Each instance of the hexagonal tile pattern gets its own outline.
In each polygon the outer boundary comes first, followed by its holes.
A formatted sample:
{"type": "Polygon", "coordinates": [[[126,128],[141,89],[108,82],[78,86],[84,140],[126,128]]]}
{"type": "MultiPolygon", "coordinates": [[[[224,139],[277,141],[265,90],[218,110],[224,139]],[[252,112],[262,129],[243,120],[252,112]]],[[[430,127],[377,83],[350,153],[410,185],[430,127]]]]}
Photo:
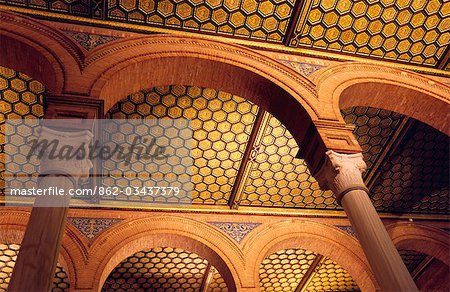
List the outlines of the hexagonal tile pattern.
{"type": "MultiPolygon", "coordinates": [[[[6,292],[9,284],[13,269],[14,268],[18,253],[19,253],[20,245],[14,244],[0,244],[0,291],[6,292]]],[[[70,285],[68,277],[63,267],[58,263],[56,269],[52,289],[51,291],[56,292],[69,291],[70,285]]]]}
{"type": "MultiPolygon", "coordinates": [[[[144,250],[133,255],[122,261],[110,274],[104,284],[102,291],[198,291],[204,281],[206,269],[208,265],[208,261],[195,254],[182,249],[167,247],[163,247],[144,250]]],[[[217,291],[216,288],[222,285],[226,291],[226,285],[220,284],[224,281],[215,268],[214,270],[217,275],[215,287],[209,286],[210,291],[217,291]]]]}
{"type": "MultiPolygon", "coordinates": [[[[204,89],[197,87],[171,86],[167,87],[157,87],[147,91],[134,94],[121,101],[112,108],[108,114],[110,118],[120,119],[125,118],[183,118],[190,119],[194,134],[191,153],[194,159],[192,171],[192,180],[194,187],[192,194],[194,203],[213,204],[226,204],[231,192],[258,110],[257,106],[246,100],[223,92],[210,89],[204,89]]],[[[108,185],[121,184],[127,184],[131,182],[123,178],[106,182],[108,185]]],[[[106,169],[114,169],[116,165],[110,165],[106,169]]]]}
{"type": "Polygon", "coordinates": [[[360,291],[360,290],[355,282],[352,278],[350,274],[338,264],[331,259],[327,258],[319,264],[311,278],[311,279],[305,291],[360,291]]]}
{"type": "Polygon", "coordinates": [[[330,190],[325,192],[321,191],[317,182],[310,173],[304,160],[295,158],[298,151],[298,147],[296,142],[286,128],[274,117],[266,113],[269,117],[265,126],[262,126],[263,132],[259,143],[254,146],[254,157],[250,159],[251,167],[249,175],[245,182],[245,186],[242,194],[241,205],[281,207],[317,208],[324,209],[330,208],[332,209],[339,208],[330,190]]]}
{"type": "Polygon", "coordinates": [[[289,41],[290,46],[299,47],[303,46],[326,49],[365,56],[379,57],[391,60],[398,60],[428,66],[435,66],[443,55],[450,41],[450,6],[447,1],[439,0],[426,1],[422,0],[397,0],[388,2],[367,0],[355,1],[346,0],[338,1],[318,0],[313,2],[305,18],[299,18],[293,36],[289,41]]]}
{"type": "Polygon", "coordinates": [[[366,107],[353,107],[342,111],[345,122],[356,126],[354,132],[357,139],[362,148],[365,161],[369,170],[372,168],[379,158],[381,153],[388,143],[404,118],[402,115],[394,112],[376,108],[366,107]]]}
{"type": "MultiPolygon", "coordinates": [[[[5,122],[9,119],[37,119],[42,118],[44,113],[43,100],[43,93],[45,89],[42,84],[32,79],[28,76],[19,72],[0,66],[0,144],[4,146],[5,140],[5,122]]],[[[23,154],[12,152],[8,154],[14,155],[14,163],[10,163],[11,169],[17,170],[19,174],[23,169],[25,173],[31,173],[37,170],[38,165],[36,161],[32,161],[25,158],[23,154]]],[[[24,176],[15,178],[13,187],[31,187],[35,186],[34,179],[24,176]]],[[[4,193],[5,184],[4,180],[5,168],[5,155],[3,152],[0,161],[0,192],[4,193]]],[[[27,137],[31,135],[30,129],[25,127],[19,132],[18,143],[24,143],[27,137]]],[[[15,147],[11,147],[10,150],[13,151],[15,147]]]]}
{"type": "Polygon", "coordinates": [[[212,276],[211,280],[208,285],[207,291],[210,292],[228,292],[228,289],[226,284],[224,280],[218,271],[213,267],[211,267],[211,269],[210,273],[212,273],[212,276]]]}
{"type": "Polygon", "coordinates": [[[289,249],[285,250],[281,250],[271,255],[261,262],[259,274],[261,291],[295,291],[296,288],[314,260],[317,254],[311,251],[302,249],[289,249]]]}
{"type": "Polygon", "coordinates": [[[108,2],[107,14],[109,19],[161,26],[171,27],[193,31],[197,31],[250,38],[281,42],[286,32],[288,23],[296,0],[270,0],[266,1],[250,0],[214,0],[198,1],[192,0],[182,1],[172,0],[156,1],[118,0],[108,2]],[[137,5],[145,5],[145,10],[137,5]]]}
{"type": "Polygon", "coordinates": [[[416,121],[409,128],[403,139],[394,152],[385,159],[378,170],[378,175],[371,189],[372,200],[378,211],[403,213],[404,212],[448,214],[449,210],[449,141],[446,135],[423,123],[416,121]]]}
{"type": "Polygon", "coordinates": [[[399,253],[405,265],[410,273],[412,273],[417,267],[427,256],[426,254],[421,253],[409,250],[399,250],[399,253]]]}

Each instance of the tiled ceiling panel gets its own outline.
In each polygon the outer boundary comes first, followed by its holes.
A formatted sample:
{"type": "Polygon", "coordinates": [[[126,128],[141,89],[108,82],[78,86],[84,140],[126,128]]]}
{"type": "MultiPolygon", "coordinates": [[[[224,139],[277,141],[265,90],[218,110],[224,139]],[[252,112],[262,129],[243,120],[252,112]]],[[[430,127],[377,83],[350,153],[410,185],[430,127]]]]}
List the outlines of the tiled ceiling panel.
{"type": "MultiPolygon", "coordinates": [[[[193,120],[191,125],[194,131],[192,155],[194,159],[192,182],[194,186],[192,195],[194,203],[213,204],[226,204],[235,180],[255,119],[258,110],[257,106],[246,100],[229,94],[211,89],[204,89],[197,87],[170,86],[168,87],[157,87],[145,92],[136,93],[119,102],[116,106],[109,111],[109,117],[117,119],[126,118],[184,118],[193,120]]],[[[114,181],[108,183],[114,185],[114,181]]]]}
{"type": "Polygon", "coordinates": [[[285,127],[274,117],[266,113],[266,117],[263,122],[259,131],[260,136],[253,147],[254,151],[254,155],[249,159],[249,172],[246,180],[243,182],[244,186],[240,205],[282,207],[319,208],[323,209],[328,208],[337,208],[337,204],[330,191],[325,192],[321,191],[317,182],[310,173],[304,160],[295,158],[298,151],[297,143],[285,127]]]}
{"type": "Polygon", "coordinates": [[[399,128],[404,119],[403,115],[390,111],[376,108],[366,107],[353,107],[342,111],[345,122],[356,126],[354,133],[363,151],[364,159],[367,165],[368,170],[367,175],[378,160],[385,149],[389,141],[399,128]]]}
{"type": "Polygon", "coordinates": [[[378,171],[377,177],[371,190],[372,200],[377,210],[388,212],[410,212],[444,214],[449,213],[449,141],[446,135],[418,121],[414,121],[397,147],[383,162],[378,171]]]}
{"type": "MultiPolygon", "coordinates": [[[[9,119],[37,119],[42,118],[44,114],[43,95],[45,89],[43,85],[39,82],[22,73],[0,66],[0,144],[2,147],[5,143],[5,122],[9,119]]],[[[38,165],[36,160],[31,159],[27,159],[23,153],[19,153],[21,150],[10,143],[8,154],[14,155],[13,161],[8,163],[8,172],[14,171],[16,174],[25,173],[36,173],[38,165]]],[[[27,176],[20,176],[13,179],[10,187],[31,187],[35,186],[35,177],[31,178],[27,176]]],[[[0,157],[0,192],[3,193],[5,188],[4,176],[5,172],[5,153],[1,150],[0,157]]],[[[22,138],[21,144],[25,143],[27,137],[32,136],[32,130],[24,126],[19,134],[22,138]]]]}
{"type": "Polygon", "coordinates": [[[420,263],[424,261],[427,256],[426,254],[421,253],[409,250],[399,250],[399,253],[405,265],[410,273],[413,273],[415,269],[419,266],[420,263]]]}
{"type": "MultiPolygon", "coordinates": [[[[0,292],[7,292],[11,276],[16,262],[20,247],[20,245],[14,244],[0,244],[0,292]]],[[[69,291],[70,285],[68,276],[63,267],[58,263],[57,264],[51,290],[53,292],[62,292],[69,291]]]]}
{"type": "Polygon", "coordinates": [[[264,259],[260,266],[260,285],[261,291],[287,291],[291,292],[296,291],[359,291],[359,288],[347,271],[331,259],[320,255],[309,250],[299,249],[280,250],[264,259]]]}
{"type": "MultiPolygon", "coordinates": [[[[190,291],[195,292],[200,291],[202,284],[209,276],[204,273],[209,273],[208,266],[208,261],[202,258],[196,254],[182,249],[166,247],[143,250],[133,255],[122,261],[110,274],[104,284],[102,291],[190,291]]],[[[217,291],[217,287],[223,287],[223,291],[227,290],[226,285],[223,286],[224,280],[214,267],[213,285],[209,291],[217,291]]],[[[210,286],[205,286],[208,290],[210,286]]]]}
{"type": "Polygon", "coordinates": [[[261,291],[294,291],[308,270],[317,255],[312,251],[300,249],[288,249],[286,250],[281,250],[271,255],[262,261],[259,274],[260,278],[260,285],[261,291]]]}
{"type": "Polygon", "coordinates": [[[293,36],[289,41],[290,46],[300,47],[304,46],[348,53],[355,53],[362,56],[380,57],[392,60],[397,60],[430,66],[437,65],[450,41],[450,2],[442,0],[364,0],[360,1],[344,0],[311,0],[308,11],[303,18],[297,22],[293,36]]]}
{"type": "Polygon", "coordinates": [[[349,273],[338,264],[332,260],[328,258],[326,258],[318,265],[306,288],[306,291],[315,291],[319,292],[324,291],[360,291],[357,285],[349,273]]]}
{"type": "Polygon", "coordinates": [[[163,0],[159,1],[153,0],[140,1],[136,0],[109,0],[108,4],[107,13],[108,18],[116,20],[176,28],[194,31],[198,31],[265,40],[281,42],[286,31],[288,23],[296,0],[268,0],[264,1],[252,0],[189,0],[185,1],[169,0],[163,0]]]}

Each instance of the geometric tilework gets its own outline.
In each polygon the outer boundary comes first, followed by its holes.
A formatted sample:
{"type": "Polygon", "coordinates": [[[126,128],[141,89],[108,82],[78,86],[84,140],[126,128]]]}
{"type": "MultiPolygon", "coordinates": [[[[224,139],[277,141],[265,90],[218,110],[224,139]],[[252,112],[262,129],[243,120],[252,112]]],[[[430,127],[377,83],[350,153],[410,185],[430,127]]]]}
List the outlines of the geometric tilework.
{"type": "Polygon", "coordinates": [[[217,227],[232,238],[238,243],[240,243],[248,233],[249,233],[255,228],[261,224],[262,223],[256,223],[236,222],[207,222],[217,227]]]}
{"type": "Polygon", "coordinates": [[[415,121],[407,130],[404,137],[393,153],[388,156],[379,167],[378,174],[371,189],[372,200],[377,210],[381,211],[402,213],[403,212],[445,214],[450,213],[449,170],[449,141],[448,136],[421,122],[415,121]]]}
{"type": "MultiPolygon", "coordinates": [[[[226,205],[235,181],[256,117],[258,107],[249,101],[239,97],[217,90],[192,86],[185,86],[174,85],[157,87],[131,95],[116,104],[107,114],[108,118],[121,119],[127,118],[139,119],[170,118],[174,119],[181,118],[190,120],[193,133],[191,156],[193,157],[192,178],[193,189],[192,193],[193,203],[226,205]]],[[[113,181],[108,181],[108,185],[126,184],[125,178],[120,178],[113,181]]]]}
{"type": "Polygon", "coordinates": [[[340,229],[353,237],[357,238],[356,237],[356,233],[353,228],[352,226],[340,226],[336,225],[335,227],[339,228],[340,229]]]}
{"type": "Polygon", "coordinates": [[[261,291],[295,291],[296,288],[314,260],[317,255],[313,252],[308,250],[298,249],[288,249],[286,250],[281,250],[267,257],[261,262],[259,274],[260,276],[260,285],[261,291]]]}
{"type": "Polygon", "coordinates": [[[286,60],[282,59],[276,59],[280,62],[286,64],[305,77],[309,76],[313,73],[323,68],[324,68],[324,66],[313,64],[295,61],[286,60]]]}
{"type": "Polygon", "coordinates": [[[64,33],[70,36],[79,44],[84,48],[87,50],[90,50],[96,47],[114,40],[119,39],[119,37],[102,35],[85,33],[84,32],[80,32],[64,31],[64,33]]]}
{"type": "Polygon", "coordinates": [[[294,35],[290,40],[290,45],[296,47],[304,46],[348,53],[353,53],[364,56],[382,57],[387,59],[405,61],[422,65],[435,66],[444,52],[450,41],[450,6],[447,0],[431,0],[427,1],[417,0],[365,0],[361,1],[341,0],[314,0],[308,11],[305,22],[302,18],[297,24],[294,35]]]}
{"type": "Polygon", "coordinates": [[[183,1],[169,0],[156,1],[152,0],[145,1],[129,0],[112,0],[108,2],[107,13],[108,19],[123,21],[127,21],[131,23],[148,24],[154,26],[165,26],[173,28],[181,28],[192,31],[199,31],[266,40],[281,42],[286,31],[288,22],[292,12],[295,0],[269,0],[265,1],[249,0],[244,1],[238,0],[206,0],[202,1],[190,0],[183,1]]]}
{"type": "MultiPolygon", "coordinates": [[[[39,82],[22,73],[0,66],[0,145],[4,146],[5,140],[4,134],[5,128],[5,123],[7,119],[38,119],[43,117],[44,113],[44,106],[43,93],[45,89],[43,85],[39,82]]],[[[8,151],[8,155],[14,155],[13,161],[10,161],[13,157],[5,157],[5,153],[1,153],[0,166],[0,192],[3,193],[5,184],[3,179],[5,168],[5,160],[8,160],[8,173],[14,172],[19,173],[24,169],[24,173],[36,173],[38,165],[36,161],[28,159],[22,154],[16,153],[20,150],[12,144],[8,151]]],[[[11,180],[11,187],[31,187],[35,186],[35,177],[22,176],[11,180]]],[[[31,128],[24,129],[18,133],[22,141],[26,141],[27,137],[32,134],[31,128]]]]}
{"type": "Polygon", "coordinates": [[[306,291],[360,291],[357,285],[350,275],[342,267],[332,260],[327,258],[320,263],[315,270],[307,287],[306,286],[306,291]]]}
{"type": "MultiPolygon", "coordinates": [[[[205,272],[207,271],[208,261],[193,253],[178,248],[164,247],[148,249],[138,252],[119,263],[110,274],[104,284],[102,291],[193,291],[198,291],[206,277],[205,272]]],[[[208,291],[223,291],[227,291],[225,282],[213,266],[211,269],[214,273],[211,282],[204,284],[208,291]],[[220,290],[216,288],[224,288],[220,290]]]]}
{"type": "MultiPolygon", "coordinates": [[[[20,250],[20,245],[16,244],[0,244],[0,292],[6,292],[8,287],[13,270],[18,254],[20,250]]],[[[54,292],[62,292],[69,291],[70,283],[67,274],[61,265],[57,263],[55,274],[51,291],[54,292]]]]}
{"type": "Polygon", "coordinates": [[[91,240],[102,232],[118,222],[122,221],[122,219],[104,218],[90,218],[74,217],[70,217],[66,219],[73,225],[84,235],[91,240]]]}
{"type": "Polygon", "coordinates": [[[405,265],[410,273],[414,273],[413,272],[417,267],[427,256],[426,254],[421,253],[409,250],[399,250],[399,253],[405,265]]]}

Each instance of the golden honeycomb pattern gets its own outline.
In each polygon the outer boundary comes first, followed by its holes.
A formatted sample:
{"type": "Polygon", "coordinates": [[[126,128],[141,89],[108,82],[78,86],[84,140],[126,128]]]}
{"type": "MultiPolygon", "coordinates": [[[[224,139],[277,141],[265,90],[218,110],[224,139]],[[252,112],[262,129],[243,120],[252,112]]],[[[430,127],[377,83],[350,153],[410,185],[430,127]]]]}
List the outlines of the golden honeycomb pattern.
{"type": "Polygon", "coordinates": [[[287,249],[285,250],[281,250],[271,255],[261,262],[259,274],[261,291],[294,291],[307,271],[317,255],[312,251],[301,249],[287,249]]]}
{"type": "MultiPolygon", "coordinates": [[[[354,133],[363,151],[364,160],[367,164],[367,168],[370,170],[377,161],[388,143],[404,118],[404,116],[395,112],[377,108],[367,107],[354,107],[343,110],[342,114],[346,123],[356,125],[354,133]]],[[[364,174],[367,175],[369,171],[364,174]]]]}
{"type": "Polygon", "coordinates": [[[319,292],[326,291],[360,291],[360,290],[355,282],[352,278],[350,274],[338,264],[331,259],[327,258],[319,264],[310,280],[310,281],[306,288],[306,291],[315,291],[319,292]]]}
{"type": "Polygon", "coordinates": [[[399,213],[407,212],[420,213],[449,214],[449,186],[448,182],[449,174],[449,141],[446,135],[429,126],[418,121],[414,121],[395,151],[385,159],[378,170],[378,175],[371,190],[371,196],[375,207],[380,211],[399,213]]]}
{"type": "Polygon", "coordinates": [[[291,46],[299,47],[304,46],[367,56],[379,57],[392,60],[398,60],[422,65],[433,66],[437,65],[450,41],[450,2],[443,0],[364,0],[360,1],[344,0],[313,0],[305,20],[300,19],[297,24],[294,35],[289,42],[291,46]]]}
{"type": "MultiPolygon", "coordinates": [[[[205,278],[205,272],[207,269],[208,261],[193,253],[178,248],[164,247],[157,248],[147,249],[135,254],[122,261],[110,274],[104,284],[102,291],[165,291],[169,292],[174,291],[198,292],[205,278]]],[[[218,283],[224,282],[219,273],[217,280],[218,283]]]]}
{"type": "MultiPolygon", "coordinates": [[[[0,66],[0,144],[4,146],[5,140],[5,122],[9,119],[37,119],[42,118],[44,114],[43,99],[44,86],[39,82],[22,73],[0,66]]],[[[8,164],[8,170],[20,172],[22,170],[27,173],[33,173],[37,168],[37,164],[29,160],[22,154],[20,154],[18,148],[12,145],[9,149],[14,156],[14,161],[8,164]],[[14,148],[18,152],[14,154],[14,148]]],[[[5,185],[4,177],[5,171],[5,152],[0,153],[0,189],[3,194],[5,185]]],[[[30,187],[34,186],[33,180],[27,177],[17,177],[14,181],[16,187],[30,187]]],[[[28,129],[23,129],[20,133],[23,139],[21,143],[25,143],[25,138],[33,133],[28,129]]]]}
{"type": "MultiPolygon", "coordinates": [[[[229,197],[258,111],[258,107],[247,100],[216,90],[196,87],[174,86],[157,87],[144,92],[139,92],[128,97],[116,104],[108,113],[109,118],[118,119],[129,118],[133,119],[152,118],[181,118],[190,119],[193,130],[192,153],[194,160],[192,170],[192,178],[193,188],[192,197],[194,203],[213,204],[226,204],[229,197]]],[[[127,184],[126,178],[120,178],[121,181],[111,181],[106,184],[127,184]]]]}
{"type": "Polygon", "coordinates": [[[288,23],[296,0],[269,0],[265,1],[253,0],[188,0],[184,1],[172,0],[163,0],[159,1],[151,0],[144,1],[132,0],[108,0],[107,14],[108,18],[132,23],[147,24],[187,30],[249,38],[281,42],[286,32],[288,23]]]}
{"type": "MultiPolygon", "coordinates": [[[[20,245],[16,244],[0,244],[0,291],[6,292],[9,284],[10,280],[20,247],[20,245]]],[[[58,262],[56,269],[52,288],[52,292],[62,292],[69,291],[70,285],[68,277],[65,271],[62,266],[58,262]]]]}
{"type": "Polygon", "coordinates": [[[212,266],[210,272],[212,275],[211,281],[208,284],[207,292],[227,292],[229,291],[225,282],[225,281],[217,270],[213,267],[212,266]]]}
{"type": "Polygon", "coordinates": [[[405,265],[410,273],[412,273],[427,256],[426,254],[421,253],[409,250],[399,250],[399,253],[405,265]]]}
{"type": "Polygon", "coordinates": [[[338,207],[331,191],[323,192],[314,178],[310,173],[304,160],[295,158],[299,148],[295,140],[286,128],[274,117],[269,114],[269,117],[266,125],[262,126],[260,131],[263,131],[260,143],[254,146],[256,154],[251,160],[251,169],[244,186],[243,193],[239,205],[282,207],[317,208],[325,209],[328,208],[334,209],[338,207]]]}

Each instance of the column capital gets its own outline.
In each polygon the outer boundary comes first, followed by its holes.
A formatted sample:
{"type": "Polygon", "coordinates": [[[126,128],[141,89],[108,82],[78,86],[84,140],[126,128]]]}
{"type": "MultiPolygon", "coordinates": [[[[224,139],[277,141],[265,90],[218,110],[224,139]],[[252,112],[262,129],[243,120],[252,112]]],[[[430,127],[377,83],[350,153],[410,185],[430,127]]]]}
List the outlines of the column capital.
{"type": "Polygon", "coordinates": [[[330,150],[325,153],[325,161],[315,176],[320,186],[324,189],[329,189],[333,191],[339,204],[344,195],[353,190],[363,190],[368,194],[368,190],[362,178],[362,174],[367,168],[367,166],[363,159],[362,153],[350,154],[342,154],[330,150]]]}
{"type": "Polygon", "coordinates": [[[89,177],[90,170],[93,166],[89,156],[89,147],[93,137],[93,135],[90,131],[86,130],[72,132],[62,131],[46,127],[41,127],[40,130],[39,142],[46,141],[48,147],[43,146],[39,150],[41,151],[40,156],[40,173],[42,177],[47,175],[54,176],[62,175],[70,177],[75,183],[85,180],[89,177]]]}

